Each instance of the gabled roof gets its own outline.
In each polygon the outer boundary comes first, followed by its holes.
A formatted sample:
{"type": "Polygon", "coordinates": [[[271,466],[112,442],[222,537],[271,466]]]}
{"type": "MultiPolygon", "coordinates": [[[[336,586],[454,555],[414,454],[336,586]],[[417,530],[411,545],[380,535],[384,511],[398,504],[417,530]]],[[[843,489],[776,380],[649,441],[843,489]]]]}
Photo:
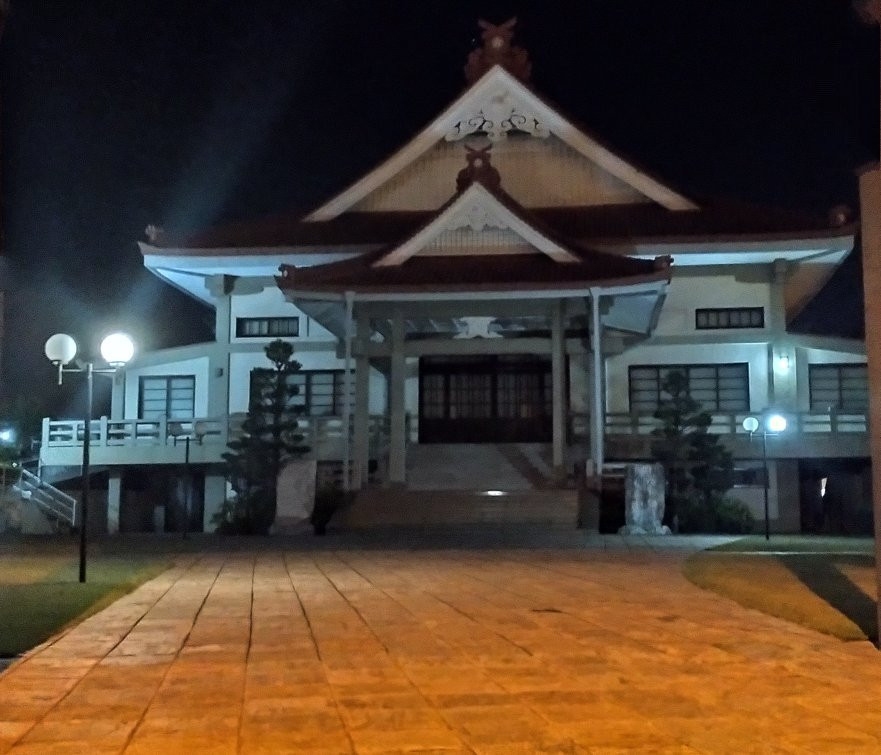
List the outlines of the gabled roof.
{"type": "Polygon", "coordinates": [[[551,133],[614,176],[669,210],[689,210],[698,207],[695,203],[613,152],[561,114],[526,85],[497,64],[489,70],[422,131],[384,162],[306,217],[311,221],[326,221],[344,213],[423,154],[441,139],[457,140],[477,131],[485,133],[492,139],[502,138],[510,129],[524,130],[538,138],[551,133]]]}
{"type": "Polygon", "coordinates": [[[502,190],[474,181],[459,192],[411,235],[389,246],[355,258],[309,267],[281,266],[282,275],[277,279],[280,288],[298,292],[342,293],[348,291],[376,293],[425,292],[465,292],[586,288],[595,285],[625,284],[669,280],[670,258],[651,261],[598,252],[559,237],[502,190]],[[477,247],[466,246],[465,253],[448,254],[427,247],[443,233],[469,225],[477,233],[487,228],[510,229],[531,248],[526,251],[502,247],[489,252],[477,247]]]}
{"type": "Polygon", "coordinates": [[[491,190],[477,180],[463,191],[457,194],[448,202],[426,223],[402,242],[395,245],[371,263],[373,267],[385,267],[399,265],[423,251],[429,243],[437,239],[442,233],[468,227],[475,231],[480,231],[486,227],[511,230],[521,240],[534,249],[561,263],[577,262],[578,258],[566,248],[566,244],[551,238],[551,233],[540,230],[540,222],[528,216],[528,212],[500,189],[491,190]]]}

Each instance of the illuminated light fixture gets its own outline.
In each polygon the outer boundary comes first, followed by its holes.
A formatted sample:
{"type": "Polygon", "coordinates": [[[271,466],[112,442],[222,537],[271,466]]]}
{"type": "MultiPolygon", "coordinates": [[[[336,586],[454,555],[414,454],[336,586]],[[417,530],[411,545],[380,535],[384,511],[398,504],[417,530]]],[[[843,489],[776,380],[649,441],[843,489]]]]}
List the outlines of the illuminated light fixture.
{"type": "Polygon", "coordinates": [[[132,339],[127,335],[123,333],[114,333],[105,337],[100,346],[100,352],[102,357],[109,365],[117,367],[125,364],[131,360],[134,355],[134,345],[132,339]]]}
{"type": "Polygon", "coordinates": [[[774,433],[779,433],[785,431],[787,426],[787,419],[782,415],[774,413],[768,416],[766,420],[766,426],[768,431],[774,433]]]}
{"type": "Polygon", "coordinates": [[[773,437],[785,431],[787,427],[787,420],[783,415],[775,412],[764,412],[762,424],[757,417],[747,416],[742,422],[742,427],[750,436],[751,441],[753,435],[757,433],[763,424],[763,428],[760,433],[762,442],[762,457],[764,476],[763,487],[764,521],[765,539],[769,541],[770,535],[769,506],[769,476],[768,453],[767,449],[769,436],[773,437]]]}
{"type": "Polygon", "coordinates": [[[785,355],[781,355],[776,358],[775,363],[776,368],[778,372],[785,373],[789,371],[790,367],[790,360],[789,356],[785,355]]]}
{"type": "Polygon", "coordinates": [[[9,427],[5,427],[0,430],[0,443],[10,445],[14,443],[15,439],[15,432],[13,428],[9,427]]]}
{"type": "Polygon", "coordinates": [[[64,373],[85,373],[87,383],[85,408],[82,435],[82,490],[79,505],[74,511],[73,525],[78,527],[80,536],[79,559],[79,583],[86,583],[87,539],[87,522],[90,494],[90,451],[92,431],[93,389],[93,374],[115,375],[118,369],[131,360],[134,354],[134,345],[130,337],[121,333],[114,333],[104,338],[100,347],[100,353],[108,366],[98,366],[90,359],[80,359],[74,367],[67,367],[77,355],[78,348],[75,340],[69,334],[57,333],[46,340],[44,351],[47,358],[58,369],[58,384],[62,385],[64,373]]]}
{"type": "Polygon", "coordinates": [[[502,496],[506,495],[506,491],[498,490],[492,489],[494,490],[487,490],[483,492],[483,495],[495,497],[502,496]]]}

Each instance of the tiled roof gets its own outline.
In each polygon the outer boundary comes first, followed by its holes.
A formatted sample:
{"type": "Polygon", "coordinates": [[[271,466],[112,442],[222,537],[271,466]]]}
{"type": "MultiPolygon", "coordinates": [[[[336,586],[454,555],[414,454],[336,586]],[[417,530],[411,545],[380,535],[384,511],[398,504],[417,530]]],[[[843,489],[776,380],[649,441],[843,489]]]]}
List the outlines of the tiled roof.
{"type": "MultiPolygon", "coordinates": [[[[654,203],[591,206],[534,208],[528,211],[545,229],[551,229],[556,235],[591,243],[620,240],[664,242],[709,240],[819,237],[854,230],[851,226],[834,227],[828,220],[788,211],[728,201],[707,201],[697,210],[670,211],[654,203]]],[[[248,248],[266,248],[300,246],[331,247],[346,245],[392,244],[408,237],[436,216],[436,211],[361,212],[351,211],[329,221],[305,221],[294,213],[273,215],[251,222],[239,222],[189,235],[161,235],[153,246],[198,254],[208,249],[235,249],[247,253],[248,248]]]]}
{"type": "Polygon", "coordinates": [[[669,269],[655,262],[589,252],[579,252],[579,262],[560,263],[541,253],[474,256],[416,256],[397,266],[372,267],[378,255],[373,253],[356,258],[312,267],[283,266],[279,284],[282,289],[322,292],[404,292],[479,291],[558,289],[669,279],[669,269]]]}

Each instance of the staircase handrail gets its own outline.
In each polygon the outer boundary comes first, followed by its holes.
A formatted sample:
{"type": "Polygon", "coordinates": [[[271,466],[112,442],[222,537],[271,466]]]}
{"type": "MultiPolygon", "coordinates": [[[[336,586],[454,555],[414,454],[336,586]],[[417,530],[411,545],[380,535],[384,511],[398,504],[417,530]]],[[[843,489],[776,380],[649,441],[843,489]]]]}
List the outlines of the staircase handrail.
{"type": "Polygon", "coordinates": [[[18,486],[23,491],[31,492],[31,500],[47,513],[67,523],[71,526],[76,526],[77,516],[77,503],[76,499],[41,479],[26,469],[21,468],[18,486]]]}

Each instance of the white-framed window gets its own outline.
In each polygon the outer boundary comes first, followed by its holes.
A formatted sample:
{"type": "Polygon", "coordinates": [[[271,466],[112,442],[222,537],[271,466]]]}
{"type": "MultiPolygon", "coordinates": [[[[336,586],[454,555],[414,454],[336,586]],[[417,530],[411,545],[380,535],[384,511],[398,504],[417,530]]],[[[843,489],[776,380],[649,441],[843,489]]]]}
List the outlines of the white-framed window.
{"type": "MultiPolygon", "coordinates": [[[[289,404],[302,407],[304,416],[338,416],[343,414],[345,401],[345,370],[323,370],[307,371],[303,370],[288,375],[288,384],[298,387],[296,394],[290,397],[289,404]]],[[[254,373],[251,372],[251,396],[254,390],[254,373]]],[[[354,381],[351,381],[350,392],[354,396],[354,381]]],[[[354,399],[350,404],[354,408],[354,399]]]]}
{"type": "Polygon", "coordinates": [[[866,364],[841,363],[843,364],[809,364],[809,386],[811,410],[820,412],[832,410],[863,412],[868,411],[868,373],[866,364]]]}
{"type": "Polygon", "coordinates": [[[629,386],[630,412],[638,414],[653,414],[668,396],[663,390],[662,386],[668,374],[675,371],[681,372],[686,376],[689,395],[701,404],[704,410],[718,412],[736,412],[749,410],[749,365],[745,363],[726,364],[650,365],[630,366],[629,371],[629,386]]]}
{"type": "Polygon", "coordinates": [[[298,337],[300,332],[298,316],[291,317],[236,317],[236,336],[246,338],[269,337],[273,338],[284,337],[298,337]]]}
{"type": "Polygon", "coordinates": [[[700,308],[695,310],[695,326],[697,330],[714,329],[764,328],[764,307],[737,307],[735,308],[700,308]]]}
{"type": "Polygon", "coordinates": [[[195,408],[195,375],[162,375],[160,376],[141,376],[139,382],[139,418],[154,420],[164,418],[193,418],[195,408]]]}

